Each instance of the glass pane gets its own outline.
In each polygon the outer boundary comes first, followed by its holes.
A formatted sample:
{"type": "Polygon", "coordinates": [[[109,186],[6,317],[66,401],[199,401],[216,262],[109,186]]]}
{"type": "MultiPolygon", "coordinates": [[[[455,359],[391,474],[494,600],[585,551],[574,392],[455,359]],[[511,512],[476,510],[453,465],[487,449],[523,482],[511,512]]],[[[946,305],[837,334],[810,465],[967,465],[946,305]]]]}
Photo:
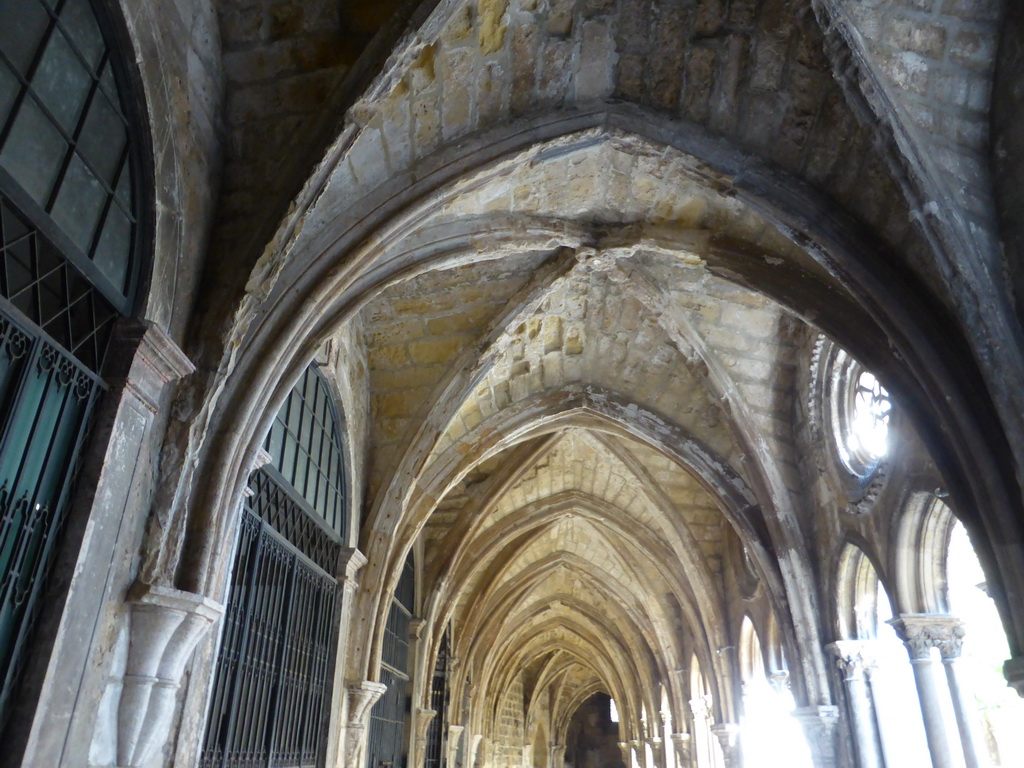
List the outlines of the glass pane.
{"type": "Polygon", "coordinates": [[[63,34],[58,31],[52,35],[40,63],[32,79],[32,89],[39,99],[49,110],[68,135],[73,134],[75,130],[92,81],[91,77],[72,50],[63,34]]]}
{"type": "Polygon", "coordinates": [[[88,0],[67,0],[61,13],[61,23],[65,30],[69,34],[90,67],[95,71],[105,51],[105,46],[102,35],[96,21],[95,16],[88,0]]]}
{"type": "Polygon", "coordinates": [[[132,199],[131,165],[129,160],[122,169],[121,175],[116,190],[116,200],[129,215],[133,213],[131,205],[132,199]]]}
{"type": "Polygon", "coordinates": [[[3,22],[0,26],[0,48],[20,73],[26,75],[40,41],[44,36],[50,17],[46,10],[35,0],[0,0],[0,18],[3,22]]]}
{"type": "Polygon", "coordinates": [[[94,262],[118,289],[124,292],[129,263],[132,225],[117,206],[111,206],[106,219],[94,256],[94,262]]]}
{"type": "Polygon", "coordinates": [[[18,80],[4,63],[0,60],[0,131],[2,131],[7,122],[9,115],[21,86],[18,80]]]}
{"type": "Polygon", "coordinates": [[[36,202],[45,206],[54,182],[67,150],[66,142],[32,98],[25,98],[9,136],[0,155],[0,163],[21,185],[36,202]]]}
{"type": "Polygon", "coordinates": [[[100,87],[113,102],[118,103],[118,93],[110,59],[103,67],[103,72],[100,78],[100,87]]]}
{"type": "Polygon", "coordinates": [[[106,191],[77,155],[73,155],[52,212],[53,219],[85,254],[89,252],[93,234],[107,196],[106,191]]]}
{"type": "Polygon", "coordinates": [[[104,95],[97,93],[93,98],[77,147],[104,180],[113,188],[116,174],[127,141],[126,130],[124,124],[104,95]]]}

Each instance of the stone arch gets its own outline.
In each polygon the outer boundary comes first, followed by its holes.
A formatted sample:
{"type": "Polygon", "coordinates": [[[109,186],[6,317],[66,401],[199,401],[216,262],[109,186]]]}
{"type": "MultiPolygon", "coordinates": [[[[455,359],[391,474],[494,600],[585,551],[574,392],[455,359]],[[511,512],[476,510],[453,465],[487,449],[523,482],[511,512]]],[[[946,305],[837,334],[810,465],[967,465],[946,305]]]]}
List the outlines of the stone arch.
{"type": "Polygon", "coordinates": [[[952,529],[957,520],[951,509],[932,492],[919,491],[910,495],[898,524],[896,559],[896,578],[901,611],[909,613],[944,614],[949,612],[947,581],[945,570],[946,551],[952,529]]]}

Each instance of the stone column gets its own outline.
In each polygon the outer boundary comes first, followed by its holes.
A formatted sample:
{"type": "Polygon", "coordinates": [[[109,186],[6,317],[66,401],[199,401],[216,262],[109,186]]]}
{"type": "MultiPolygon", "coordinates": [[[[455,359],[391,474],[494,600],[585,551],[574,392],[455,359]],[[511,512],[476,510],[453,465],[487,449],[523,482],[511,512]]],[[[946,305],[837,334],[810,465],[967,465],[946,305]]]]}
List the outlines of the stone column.
{"type": "Polygon", "coordinates": [[[888,620],[908,650],[913,670],[923,717],[929,751],[934,768],[954,768],[940,705],[940,693],[930,650],[944,639],[946,633],[931,621],[932,617],[920,615],[903,614],[898,618],[888,620]]]}
{"type": "Polygon", "coordinates": [[[699,766],[710,766],[714,765],[712,746],[707,739],[710,733],[709,712],[709,705],[707,699],[702,696],[689,700],[689,704],[694,725],[694,731],[696,735],[696,752],[693,757],[693,762],[699,766]]]}
{"type": "Polygon", "coordinates": [[[677,763],[680,768],[690,768],[691,764],[692,744],[692,739],[690,734],[686,733],[673,733],[670,737],[674,747],[677,763]]]}
{"type": "Polygon", "coordinates": [[[665,768],[663,745],[662,738],[655,736],[649,736],[645,741],[645,752],[647,768],[665,768]]]}
{"type": "Polygon", "coordinates": [[[533,746],[530,742],[523,745],[522,758],[522,763],[523,768],[532,768],[533,762],[533,746]]]}
{"type": "Polygon", "coordinates": [[[223,605],[202,596],[167,587],[147,585],[136,582],[127,595],[130,608],[129,649],[117,717],[117,766],[131,768],[147,764],[166,743],[184,668],[198,642],[223,613],[223,605]]]}
{"type": "Polygon", "coordinates": [[[838,668],[841,672],[848,699],[856,752],[861,768],[884,768],[879,746],[879,741],[872,712],[872,705],[866,677],[866,669],[874,665],[874,660],[865,641],[843,640],[831,644],[825,647],[836,659],[838,668]]]}
{"type": "Polygon", "coordinates": [[[363,768],[366,759],[367,737],[369,715],[373,706],[385,692],[387,688],[384,684],[372,681],[362,681],[348,687],[348,698],[347,721],[344,743],[345,751],[345,767],[350,768],[363,768]]]}
{"type": "Polygon", "coordinates": [[[946,634],[945,638],[937,644],[945,671],[964,755],[966,768],[979,768],[980,763],[973,720],[973,709],[968,702],[969,698],[959,677],[957,661],[960,657],[965,629],[963,622],[951,617],[945,620],[946,634]]]}
{"type": "Polygon", "coordinates": [[[416,727],[415,754],[413,760],[413,765],[417,768],[424,768],[425,762],[429,727],[437,712],[431,709],[417,708],[416,713],[416,727]]]}
{"type": "Polygon", "coordinates": [[[349,719],[348,708],[352,698],[344,677],[350,625],[358,584],[358,572],[367,562],[366,558],[357,548],[342,548],[335,569],[335,577],[341,583],[342,591],[338,615],[339,629],[335,655],[336,660],[334,686],[328,734],[337,733],[337,738],[328,740],[327,746],[326,765],[335,765],[347,754],[345,743],[349,719]]]}
{"type": "MultiPolygon", "coordinates": [[[[449,725],[447,746],[446,765],[449,768],[455,768],[460,744],[465,728],[463,725],[449,725]]],[[[467,761],[467,768],[472,768],[472,761],[467,761]]]]}
{"type": "Polygon", "coordinates": [[[551,748],[551,762],[549,768],[562,768],[565,763],[565,756],[566,746],[564,745],[555,744],[551,748]]]}
{"type": "Polygon", "coordinates": [[[725,768],[741,768],[740,730],[738,724],[730,723],[722,723],[711,726],[711,731],[721,745],[725,768]]]}
{"type": "Polygon", "coordinates": [[[836,729],[839,719],[839,711],[837,706],[823,705],[798,709],[794,712],[794,716],[803,728],[815,768],[836,768],[836,729]]]}

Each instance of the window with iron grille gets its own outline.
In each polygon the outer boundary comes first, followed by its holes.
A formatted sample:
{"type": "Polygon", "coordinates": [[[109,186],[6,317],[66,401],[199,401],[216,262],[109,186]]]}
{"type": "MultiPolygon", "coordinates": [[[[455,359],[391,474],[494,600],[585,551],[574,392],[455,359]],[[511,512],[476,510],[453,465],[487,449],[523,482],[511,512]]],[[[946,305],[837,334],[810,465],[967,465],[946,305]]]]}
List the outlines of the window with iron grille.
{"type": "Polygon", "coordinates": [[[340,587],[332,575],[340,553],[345,518],[341,442],[332,404],[321,399],[328,391],[320,373],[311,366],[293,389],[274,422],[267,444],[274,448],[274,463],[253,472],[242,520],[200,762],[202,768],[315,768],[323,759],[324,719],[328,704],[340,587]],[[293,448],[287,449],[288,435],[273,436],[273,429],[294,424],[293,448]],[[332,504],[318,504],[322,487],[338,489],[328,497],[332,504]],[[301,491],[291,482],[300,477],[301,491]],[[328,439],[334,444],[328,449],[321,444],[328,439]]]}
{"type": "Polygon", "coordinates": [[[404,747],[406,730],[411,704],[411,683],[409,673],[409,636],[415,596],[415,577],[413,556],[410,552],[404,564],[403,570],[393,597],[385,627],[382,650],[382,665],[380,682],[387,686],[387,690],[371,711],[367,755],[367,768],[403,768],[405,755],[404,747]]]}
{"type": "Polygon", "coordinates": [[[5,723],[15,703],[16,680],[26,660],[48,570],[52,566],[70,503],[72,482],[91,419],[104,386],[100,374],[115,321],[130,312],[141,272],[139,214],[148,184],[141,180],[140,144],[123,56],[115,44],[112,24],[100,0],[0,0],[0,389],[0,725],[5,723]]]}
{"type": "Polygon", "coordinates": [[[431,687],[431,708],[435,714],[428,727],[427,736],[425,768],[445,768],[445,736],[449,695],[447,683],[447,672],[449,652],[449,634],[447,628],[443,635],[434,668],[431,687]]]}

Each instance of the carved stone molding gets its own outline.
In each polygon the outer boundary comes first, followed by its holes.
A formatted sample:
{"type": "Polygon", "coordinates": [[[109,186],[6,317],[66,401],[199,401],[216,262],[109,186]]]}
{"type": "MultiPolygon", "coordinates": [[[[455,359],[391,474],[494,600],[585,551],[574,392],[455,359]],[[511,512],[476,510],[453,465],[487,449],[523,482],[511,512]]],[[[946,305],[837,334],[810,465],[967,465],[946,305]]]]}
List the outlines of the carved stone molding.
{"type": "Polygon", "coordinates": [[[195,366],[173,340],[158,326],[151,322],[123,317],[117,324],[111,347],[108,377],[115,385],[122,385],[132,392],[154,413],[158,410],[160,400],[165,385],[195,372],[195,366]]]}
{"type": "Polygon", "coordinates": [[[366,729],[370,712],[373,706],[386,691],[388,687],[382,683],[371,681],[362,681],[348,686],[348,719],[345,738],[345,766],[361,766],[365,757],[366,739],[366,729]]]}
{"type": "Polygon", "coordinates": [[[197,643],[223,614],[224,606],[206,597],[168,587],[148,585],[137,582],[129,591],[129,650],[118,710],[117,731],[117,765],[127,768],[146,765],[166,742],[184,669],[197,643]]]}
{"type": "Polygon", "coordinates": [[[448,731],[447,752],[447,759],[446,764],[449,766],[455,766],[460,744],[465,728],[463,725],[449,725],[448,731]]]}
{"type": "Polygon", "coordinates": [[[415,742],[416,750],[414,760],[414,766],[422,766],[425,764],[427,743],[428,739],[428,730],[430,725],[437,713],[435,710],[421,708],[417,708],[416,713],[416,738],[415,742]]]}
{"type": "Polygon", "coordinates": [[[1003,673],[1010,687],[1017,691],[1020,696],[1024,697],[1024,656],[1017,656],[1005,662],[1003,666],[1003,673]]]}
{"type": "Polygon", "coordinates": [[[945,615],[915,614],[901,614],[899,618],[890,619],[887,623],[891,624],[906,647],[912,661],[930,659],[931,648],[938,648],[942,659],[949,660],[960,658],[965,630],[963,622],[956,617],[945,615]]]}
{"type": "Polygon", "coordinates": [[[352,547],[341,548],[339,553],[335,576],[347,586],[351,585],[353,589],[357,586],[357,573],[367,564],[367,558],[359,549],[352,547]]]}
{"type": "Polygon", "coordinates": [[[836,764],[836,733],[840,715],[838,706],[825,705],[803,708],[795,710],[793,715],[803,728],[811,753],[815,768],[833,768],[836,764]]]}
{"type": "Polygon", "coordinates": [[[692,739],[690,733],[672,733],[670,737],[676,752],[678,764],[681,766],[686,766],[690,765],[691,755],[692,739]]]}
{"type": "Polygon", "coordinates": [[[739,735],[740,730],[738,725],[734,723],[721,723],[711,726],[711,733],[717,738],[721,747],[726,768],[739,768],[740,764],[739,755],[740,750],[739,735]]]}

